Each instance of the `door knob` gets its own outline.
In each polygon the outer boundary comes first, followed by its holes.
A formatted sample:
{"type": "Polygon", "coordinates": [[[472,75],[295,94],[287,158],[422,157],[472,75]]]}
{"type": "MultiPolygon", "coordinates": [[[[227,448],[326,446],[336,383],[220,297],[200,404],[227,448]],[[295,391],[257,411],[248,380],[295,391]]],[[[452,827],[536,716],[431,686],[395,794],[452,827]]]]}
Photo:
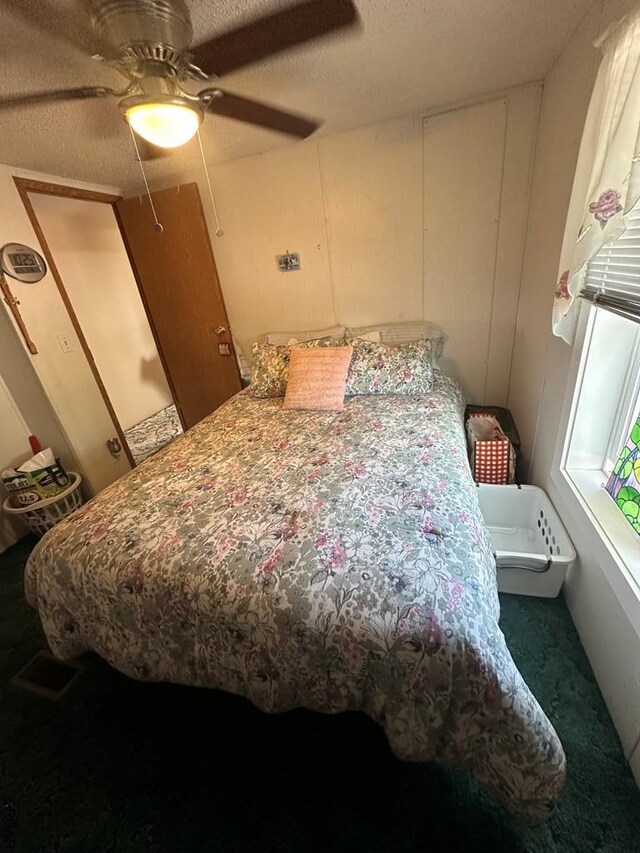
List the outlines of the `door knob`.
{"type": "Polygon", "coordinates": [[[115,458],[122,452],[122,447],[120,441],[116,436],[107,440],[106,444],[109,451],[115,458]]]}
{"type": "Polygon", "coordinates": [[[217,326],[214,330],[217,335],[221,335],[226,333],[227,331],[226,327],[222,326],[217,326]]]}

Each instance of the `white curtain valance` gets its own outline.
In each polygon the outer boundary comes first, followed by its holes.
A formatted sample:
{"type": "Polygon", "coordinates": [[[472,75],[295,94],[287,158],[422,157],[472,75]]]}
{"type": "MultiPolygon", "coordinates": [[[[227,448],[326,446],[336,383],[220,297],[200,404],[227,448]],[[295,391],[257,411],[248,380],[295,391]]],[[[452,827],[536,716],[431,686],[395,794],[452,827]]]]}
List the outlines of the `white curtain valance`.
{"type": "Polygon", "coordinates": [[[598,72],[588,111],[578,159],[562,249],[559,279],[553,308],[553,332],[572,344],[578,313],[576,300],[585,286],[586,265],[603,246],[620,236],[627,228],[626,215],[640,198],[640,79],[640,6],[608,29],[595,44],[603,49],[604,56],[598,72]]]}

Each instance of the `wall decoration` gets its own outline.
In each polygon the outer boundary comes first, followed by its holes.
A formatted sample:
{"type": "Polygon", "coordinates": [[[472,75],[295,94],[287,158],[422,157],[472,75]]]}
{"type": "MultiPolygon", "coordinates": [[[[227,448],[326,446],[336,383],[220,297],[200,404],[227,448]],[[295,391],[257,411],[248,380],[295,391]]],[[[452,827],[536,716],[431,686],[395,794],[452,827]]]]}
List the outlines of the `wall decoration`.
{"type": "Polygon", "coordinates": [[[299,271],[301,268],[300,254],[296,253],[291,253],[287,252],[286,254],[277,256],[278,266],[281,272],[299,271]]]}
{"type": "Polygon", "coordinates": [[[623,448],[612,473],[606,485],[606,490],[613,498],[635,531],[640,535],[640,416],[633,426],[630,437],[623,448]]]}

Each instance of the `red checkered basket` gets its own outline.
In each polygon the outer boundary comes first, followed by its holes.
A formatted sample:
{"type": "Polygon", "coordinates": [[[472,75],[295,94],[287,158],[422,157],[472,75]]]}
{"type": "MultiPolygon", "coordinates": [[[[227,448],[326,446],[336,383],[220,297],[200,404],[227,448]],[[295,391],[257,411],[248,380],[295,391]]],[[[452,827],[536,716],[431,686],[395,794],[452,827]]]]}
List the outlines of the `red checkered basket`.
{"type": "Polygon", "coordinates": [[[475,482],[501,485],[513,483],[515,479],[515,451],[510,441],[504,433],[495,417],[481,413],[477,413],[470,416],[467,422],[467,435],[470,453],[470,462],[475,482]]]}

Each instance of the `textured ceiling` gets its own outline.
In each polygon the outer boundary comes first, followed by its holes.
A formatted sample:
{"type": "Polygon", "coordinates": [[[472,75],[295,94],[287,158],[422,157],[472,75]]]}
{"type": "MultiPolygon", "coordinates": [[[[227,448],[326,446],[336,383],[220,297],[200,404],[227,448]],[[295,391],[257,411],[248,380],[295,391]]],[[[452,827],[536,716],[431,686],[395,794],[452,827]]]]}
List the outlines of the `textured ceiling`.
{"type": "MultiPolygon", "coordinates": [[[[227,89],[325,120],[319,134],[326,134],[465,100],[543,77],[594,0],[356,0],[364,29],[323,40],[223,77],[227,89]]],[[[116,99],[4,110],[0,120],[0,162],[76,179],[125,187],[139,183],[128,130],[119,117],[116,99]]],[[[28,25],[13,6],[38,4],[41,0],[0,0],[0,96],[77,85],[108,85],[121,88],[123,77],[67,44],[63,44],[40,27],[28,25]]],[[[209,115],[201,133],[208,163],[216,163],[292,143],[289,138],[209,115]]],[[[189,0],[196,42],[283,3],[273,0],[189,0]]],[[[168,157],[148,165],[151,180],[198,165],[196,141],[168,157]]],[[[52,0],[57,8],[83,15],[79,0],[52,0]]]]}

